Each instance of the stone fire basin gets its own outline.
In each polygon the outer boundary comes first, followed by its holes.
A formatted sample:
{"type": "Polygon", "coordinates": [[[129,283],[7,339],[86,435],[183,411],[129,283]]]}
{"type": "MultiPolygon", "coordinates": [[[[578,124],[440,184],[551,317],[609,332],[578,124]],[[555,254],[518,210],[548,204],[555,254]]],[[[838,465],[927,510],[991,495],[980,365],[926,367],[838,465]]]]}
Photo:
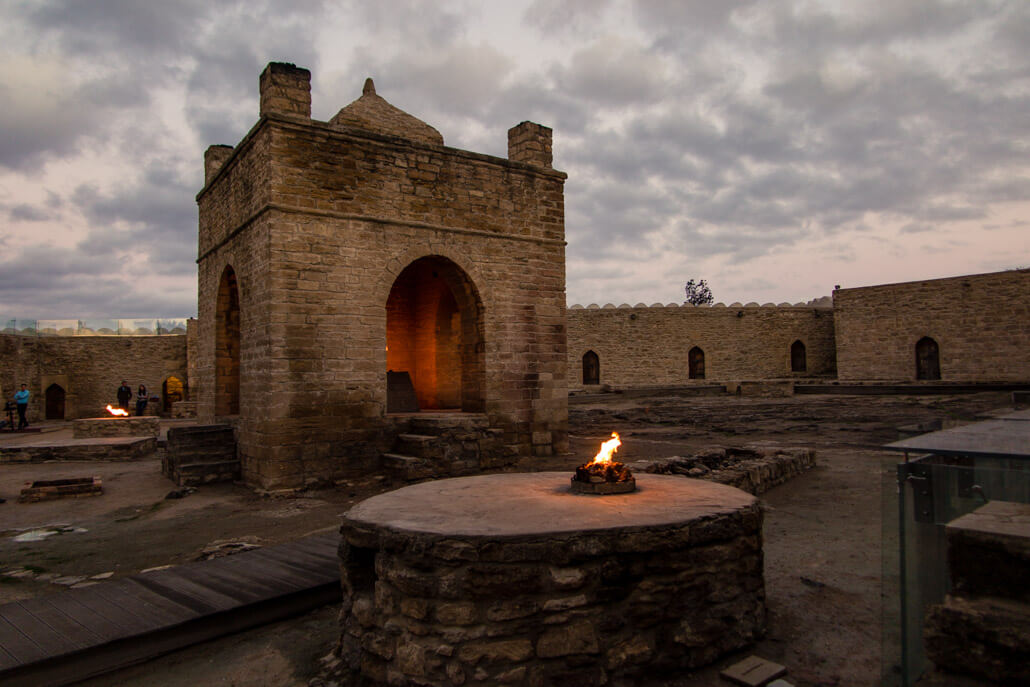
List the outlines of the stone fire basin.
{"type": "Polygon", "coordinates": [[[764,633],[765,615],[760,506],[752,495],[721,484],[666,475],[638,474],[635,493],[599,496],[572,494],[567,472],[475,476],[421,483],[368,499],[344,514],[340,552],[343,589],[341,652],[350,669],[373,683],[433,685],[528,685],[634,683],[639,677],[698,667],[754,641],[764,633]]]}
{"type": "Polygon", "coordinates": [[[106,417],[78,419],[73,421],[73,438],[80,438],[119,437],[136,436],[150,436],[157,437],[160,432],[159,417],[106,417]]]}

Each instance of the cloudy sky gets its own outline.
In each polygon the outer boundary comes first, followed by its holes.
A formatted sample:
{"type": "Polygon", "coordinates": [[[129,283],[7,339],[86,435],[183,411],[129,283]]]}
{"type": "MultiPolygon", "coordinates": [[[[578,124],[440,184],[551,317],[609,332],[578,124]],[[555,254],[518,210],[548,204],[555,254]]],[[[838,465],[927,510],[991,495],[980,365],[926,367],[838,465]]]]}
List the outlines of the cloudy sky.
{"type": "Polygon", "coordinates": [[[448,145],[506,157],[506,130],[525,118],[554,127],[556,168],[567,172],[568,303],[681,302],[686,279],[707,278],[717,301],[795,302],[829,294],[835,284],[847,287],[1030,266],[1030,2],[897,0],[644,0],[420,1],[217,0],[3,0],[0,4],[0,314],[9,317],[168,317],[196,315],[196,193],[202,185],[202,151],[212,143],[236,144],[258,118],[258,75],[268,61],[289,61],[312,70],[313,117],[324,121],[360,94],[364,77],[373,76],[380,96],[438,128],[448,145]]]}

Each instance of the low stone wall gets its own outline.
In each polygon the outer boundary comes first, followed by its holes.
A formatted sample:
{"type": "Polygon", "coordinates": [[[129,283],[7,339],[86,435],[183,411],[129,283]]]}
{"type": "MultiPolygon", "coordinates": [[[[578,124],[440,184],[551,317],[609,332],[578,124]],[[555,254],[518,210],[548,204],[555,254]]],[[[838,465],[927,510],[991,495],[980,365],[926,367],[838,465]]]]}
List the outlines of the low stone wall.
{"type": "Polygon", "coordinates": [[[142,460],[153,456],[158,449],[156,437],[142,437],[138,438],[116,438],[108,441],[94,440],[68,440],[48,445],[17,446],[0,448],[0,464],[9,463],[39,463],[51,461],[109,461],[113,462],[142,460]]]}
{"type": "Polygon", "coordinates": [[[95,438],[145,436],[157,437],[160,433],[160,423],[157,417],[142,416],[144,417],[100,418],[94,418],[78,419],[73,422],[73,438],[95,438]]]}
{"type": "Polygon", "coordinates": [[[632,462],[627,465],[634,473],[675,474],[712,481],[735,487],[757,496],[816,466],[816,454],[814,450],[803,448],[755,447],[735,448],[711,447],[692,456],[686,457],[677,456],[632,462]]]}
{"type": "Polygon", "coordinates": [[[756,381],[748,380],[744,381],[726,382],[726,389],[728,393],[746,397],[788,397],[794,394],[795,381],[791,380],[760,380],[756,381]]]}
{"type": "Polygon", "coordinates": [[[173,403],[170,412],[170,417],[179,419],[196,417],[197,413],[196,402],[190,401],[180,401],[173,403]]]}

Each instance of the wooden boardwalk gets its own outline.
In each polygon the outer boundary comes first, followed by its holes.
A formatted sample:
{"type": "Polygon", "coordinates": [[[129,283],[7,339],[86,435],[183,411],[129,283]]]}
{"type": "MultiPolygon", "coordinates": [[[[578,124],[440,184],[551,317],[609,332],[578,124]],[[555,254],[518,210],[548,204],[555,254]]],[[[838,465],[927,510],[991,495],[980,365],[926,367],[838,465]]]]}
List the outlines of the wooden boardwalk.
{"type": "Polygon", "coordinates": [[[106,581],[94,585],[12,603],[0,605],[0,686],[61,685],[137,663],[185,646],[300,613],[341,599],[338,555],[338,532],[312,536],[283,545],[257,549],[234,555],[106,581]]]}

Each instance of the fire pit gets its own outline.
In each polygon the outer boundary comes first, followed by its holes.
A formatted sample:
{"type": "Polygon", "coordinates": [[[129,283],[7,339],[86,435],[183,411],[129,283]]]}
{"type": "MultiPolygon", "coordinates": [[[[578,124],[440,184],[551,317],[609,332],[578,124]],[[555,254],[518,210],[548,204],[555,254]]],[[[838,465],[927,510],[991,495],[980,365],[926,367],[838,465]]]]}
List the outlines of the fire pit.
{"type": "Polygon", "coordinates": [[[762,512],[756,498],[732,487],[675,476],[640,474],[635,492],[587,498],[571,492],[567,472],[487,475],[426,482],[368,499],[345,513],[341,534],[343,601],[340,653],[354,674],[374,684],[458,685],[463,684],[597,684],[627,682],[701,666],[754,641],[764,632],[765,615],[761,533],[762,512]]]}
{"type": "Polygon", "coordinates": [[[599,495],[628,493],[634,491],[636,487],[635,479],[630,471],[624,464],[614,461],[612,457],[621,444],[620,436],[614,431],[611,439],[602,443],[601,449],[591,462],[578,467],[571,481],[571,485],[573,493],[599,495]]]}
{"type": "Polygon", "coordinates": [[[106,409],[109,415],[102,417],[79,419],[73,420],[73,437],[77,439],[138,436],[148,436],[157,437],[160,433],[159,418],[150,416],[129,417],[127,411],[107,405],[106,409]]]}

